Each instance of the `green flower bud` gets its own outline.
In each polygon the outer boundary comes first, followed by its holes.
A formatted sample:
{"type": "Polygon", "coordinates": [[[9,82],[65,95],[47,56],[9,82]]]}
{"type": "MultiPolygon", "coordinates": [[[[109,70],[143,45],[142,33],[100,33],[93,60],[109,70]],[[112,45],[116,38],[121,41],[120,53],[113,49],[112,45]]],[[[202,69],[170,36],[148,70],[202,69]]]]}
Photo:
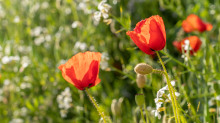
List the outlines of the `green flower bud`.
{"type": "Polygon", "coordinates": [[[153,68],[149,65],[145,63],[140,63],[136,65],[134,69],[134,70],[137,74],[141,74],[144,75],[149,74],[153,72],[153,68]]]}
{"type": "Polygon", "coordinates": [[[142,106],[145,102],[144,95],[142,94],[139,94],[135,95],[135,100],[138,106],[142,106]]]}
{"type": "Polygon", "coordinates": [[[137,86],[140,88],[144,88],[145,87],[146,77],[145,75],[137,74],[137,80],[136,78],[137,86]]]}

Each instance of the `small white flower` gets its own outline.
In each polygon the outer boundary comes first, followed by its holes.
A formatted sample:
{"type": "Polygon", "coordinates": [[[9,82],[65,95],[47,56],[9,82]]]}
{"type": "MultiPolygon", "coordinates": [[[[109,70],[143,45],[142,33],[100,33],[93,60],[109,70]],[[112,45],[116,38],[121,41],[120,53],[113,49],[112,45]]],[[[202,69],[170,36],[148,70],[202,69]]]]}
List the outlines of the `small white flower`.
{"type": "Polygon", "coordinates": [[[188,61],[188,57],[187,56],[186,57],[184,53],[182,56],[181,54],[181,58],[184,58],[185,61],[188,61]]]}
{"type": "Polygon", "coordinates": [[[14,21],[14,23],[19,23],[20,21],[20,20],[19,16],[15,16],[14,21]]]}
{"type": "Polygon", "coordinates": [[[171,80],[171,84],[174,88],[176,82],[173,80],[172,82],[171,80]]]}
{"type": "Polygon", "coordinates": [[[65,11],[66,16],[67,15],[71,14],[72,11],[71,8],[66,8],[65,11]]]}
{"type": "Polygon", "coordinates": [[[180,96],[180,93],[176,92],[175,91],[175,95],[176,97],[180,96]]]}
{"type": "Polygon", "coordinates": [[[41,36],[37,38],[36,37],[34,41],[35,45],[39,46],[40,45],[45,41],[45,38],[42,36],[41,36]]]}
{"type": "Polygon", "coordinates": [[[20,118],[15,118],[17,119],[13,119],[8,123],[24,123],[24,120],[20,118]]]}
{"type": "Polygon", "coordinates": [[[96,21],[100,21],[101,19],[101,12],[97,11],[93,14],[95,15],[93,16],[96,21]]]}
{"type": "Polygon", "coordinates": [[[118,0],[113,0],[113,4],[117,4],[118,0]]]}
{"type": "Polygon", "coordinates": [[[98,9],[103,13],[108,13],[108,12],[111,7],[110,5],[106,4],[107,0],[104,0],[100,2],[98,6],[98,9]]]}
{"type": "Polygon", "coordinates": [[[159,90],[157,93],[157,98],[162,97],[165,92],[164,90],[159,90]]]}
{"type": "Polygon", "coordinates": [[[10,80],[9,79],[5,79],[3,83],[5,86],[9,85],[10,84],[10,80]]]}
{"type": "Polygon", "coordinates": [[[155,113],[155,117],[158,117],[158,119],[161,119],[161,115],[159,114],[158,110],[152,110],[153,113],[155,113]]]}
{"type": "Polygon", "coordinates": [[[78,27],[78,23],[80,23],[78,21],[74,21],[71,26],[73,27],[71,28],[75,28],[78,27]]]}
{"type": "Polygon", "coordinates": [[[52,38],[51,39],[51,35],[47,34],[45,37],[45,40],[48,42],[50,42],[52,38]]]}
{"type": "Polygon", "coordinates": [[[10,62],[11,60],[8,56],[4,56],[1,60],[3,64],[6,64],[10,62]]]}
{"type": "Polygon", "coordinates": [[[49,7],[49,3],[45,1],[46,2],[43,2],[41,6],[43,10],[44,9],[45,9],[49,7]]]}

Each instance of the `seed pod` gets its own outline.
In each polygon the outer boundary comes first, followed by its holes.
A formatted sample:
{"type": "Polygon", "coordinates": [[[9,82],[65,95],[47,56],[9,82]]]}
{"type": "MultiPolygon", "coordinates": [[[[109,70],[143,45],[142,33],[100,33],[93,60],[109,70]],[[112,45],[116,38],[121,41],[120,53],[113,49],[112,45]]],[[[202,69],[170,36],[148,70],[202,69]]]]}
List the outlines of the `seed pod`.
{"type": "Polygon", "coordinates": [[[137,74],[141,74],[144,75],[149,74],[153,72],[153,68],[149,65],[145,63],[140,63],[136,65],[134,69],[134,70],[137,74]]]}
{"type": "Polygon", "coordinates": [[[145,75],[137,74],[137,77],[136,82],[138,87],[140,88],[144,88],[145,87],[146,77],[145,75]]]}
{"type": "Polygon", "coordinates": [[[138,106],[142,106],[143,105],[145,101],[144,96],[143,94],[137,94],[136,96],[135,94],[135,99],[136,103],[138,106]]]}

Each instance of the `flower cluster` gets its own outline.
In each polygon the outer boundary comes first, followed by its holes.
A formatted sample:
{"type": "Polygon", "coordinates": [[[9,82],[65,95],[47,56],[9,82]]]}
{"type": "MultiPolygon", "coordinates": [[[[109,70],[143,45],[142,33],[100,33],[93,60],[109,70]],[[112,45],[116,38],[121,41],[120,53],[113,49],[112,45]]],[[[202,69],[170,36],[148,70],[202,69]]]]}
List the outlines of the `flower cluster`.
{"type": "Polygon", "coordinates": [[[93,23],[98,23],[101,19],[102,16],[105,20],[109,17],[109,12],[111,8],[111,6],[105,2],[107,2],[107,0],[103,0],[99,3],[98,8],[99,11],[94,12],[94,16],[93,17],[95,22],[93,23]]]}
{"type": "Polygon", "coordinates": [[[72,96],[70,92],[70,88],[68,87],[67,86],[63,92],[61,92],[61,94],[57,96],[58,107],[61,109],[60,112],[61,117],[63,118],[67,117],[68,112],[68,108],[69,110],[72,106],[72,99],[71,95],[72,96]]]}
{"type": "Polygon", "coordinates": [[[50,34],[48,34],[48,29],[46,27],[42,27],[38,26],[38,27],[33,28],[35,29],[31,29],[31,33],[30,31],[31,36],[35,38],[34,41],[35,45],[39,46],[40,45],[45,42],[48,43],[52,40],[52,38],[50,34]]]}
{"type": "MultiPolygon", "coordinates": [[[[174,41],[173,43],[174,47],[176,47],[179,52],[183,53],[182,57],[186,62],[188,59],[185,54],[187,50],[188,51],[189,50],[191,55],[198,51],[199,50],[202,43],[198,36],[190,36],[180,41],[174,41]]],[[[188,33],[196,31],[199,31],[200,33],[206,31],[210,31],[212,29],[212,25],[208,23],[203,22],[197,15],[191,14],[185,19],[187,20],[183,20],[182,25],[183,30],[188,33]]]]}
{"type": "MultiPolygon", "coordinates": [[[[168,85],[166,85],[166,86],[160,89],[157,93],[157,98],[155,98],[156,110],[152,110],[153,113],[155,113],[155,117],[158,117],[158,119],[161,119],[161,115],[159,114],[160,112],[165,110],[165,107],[161,107],[164,102],[171,102],[171,99],[170,94],[165,94],[165,91],[168,90],[169,90],[168,85]]],[[[175,95],[176,97],[180,96],[180,93],[176,92],[175,91],[175,95]]],[[[175,81],[171,81],[171,84],[174,88],[175,84],[175,81]]]]}
{"type": "Polygon", "coordinates": [[[100,64],[100,68],[103,70],[107,70],[108,66],[109,66],[108,63],[109,58],[109,54],[105,52],[103,52],[101,58],[100,64]]]}

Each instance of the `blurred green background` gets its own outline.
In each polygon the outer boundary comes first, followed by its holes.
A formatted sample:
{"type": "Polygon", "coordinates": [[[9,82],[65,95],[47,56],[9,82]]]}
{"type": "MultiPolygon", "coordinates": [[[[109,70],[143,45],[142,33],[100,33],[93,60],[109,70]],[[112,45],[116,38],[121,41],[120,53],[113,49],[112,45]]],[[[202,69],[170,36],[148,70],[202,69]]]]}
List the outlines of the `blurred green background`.
{"type": "MultiPolygon", "coordinates": [[[[159,15],[163,18],[166,30],[167,38],[167,42],[164,51],[165,54],[161,53],[171,80],[176,80],[177,84],[176,90],[181,94],[178,100],[183,110],[182,115],[186,118],[187,123],[194,122],[196,118],[205,123],[207,122],[212,123],[217,122],[219,118],[219,99],[220,59],[220,45],[219,41],[220,13],[220,0],[108,0],[106,3],[111,7],[107,13],[109,17],[104,20],[102,16],[98,22],[94,16],[96,11],[99,11],[98,6],[101,0],[0,0],[0,68],[0,115],[1,123],[87,123],[99,123],[100,117],[84,91],[80,91],[63,79],[61,72],[57,67],[79,52],[91,51],[103,53],[102,57],[99,74],[101,81],[97,86],[91,88],[90,91],[99,104],[101,108],[105,113],[114,123],[118,122],[123,123],[138,123],[140,119],[140,112],[134,100],[135,94],[140,93],[140,89],[135,85],[136,75],[133,70],[136,64],[141,63],[146,63],[157,69],[162,69],[157,57],[144,54],[133,42],[126,34],[126,31],[131,30],[135,27],[136,23],[153,15],[159,15]],[[173,47],[172,42],[175,40],[180,40],[191,35],[198,35],[202,42],[202,46],[195,56],[190,56],[189,61],[184,61],[179,52],[173,47]],[[201,33],[196,32],[188,34],[183,32],[181,28],[181,23],[190,14],[197,14],[203,21],[211,23],[213,27],[212,31],[201,33]],[[111,110],[111,104],[113,99],[122,100],[121,115],[115,116],[111,110]],[[174,60],[178,60],[185,65],[179,64],[174,60]],[[209,105],[210,101],[215,104],[209,105]],[[190,108],[186,105],[190,103],[190,108]],[[200,105],[197,112],[199,101],[200,105]]],[[[147,75],[146,87],[144,89],[145,99],[149,116],[151,122],[163,122],[156,117],[151,112],[155,107],[154,99],[158,90],[163,87],[165,83],[162,76],[155,74],[147,75]]],[[[172,117],[172,108],[168,103],[166,111],[168,117],[172,117]]]]}

